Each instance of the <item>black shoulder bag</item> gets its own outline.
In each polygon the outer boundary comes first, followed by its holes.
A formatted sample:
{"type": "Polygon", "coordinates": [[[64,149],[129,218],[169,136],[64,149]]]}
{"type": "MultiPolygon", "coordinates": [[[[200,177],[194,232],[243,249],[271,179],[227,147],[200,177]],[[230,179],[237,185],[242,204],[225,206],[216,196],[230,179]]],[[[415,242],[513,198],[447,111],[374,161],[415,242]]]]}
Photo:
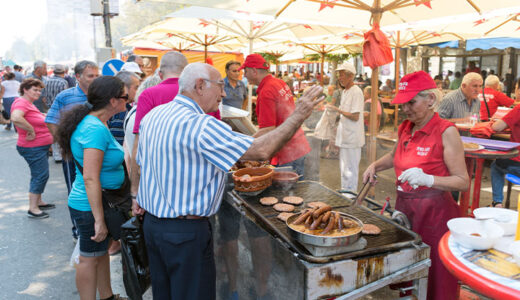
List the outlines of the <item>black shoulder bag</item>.
{"type": "MultiPolygon", "coordinates": [[[[104,211],[105,223],[111,236],[115,240],[119,240],[121,233],[121,225],[129,219],[129,212],[131,209],[132,202],[130,190],[130,182],[125,162],[123,161],[123,166],[125,174],[125,178],[124,181],[119,189],[102,189],[102,199],[104,211]]],[[[74,157],[75,166],[76,165],[82,175],[83,175],[83,168],[74,157]]]]}

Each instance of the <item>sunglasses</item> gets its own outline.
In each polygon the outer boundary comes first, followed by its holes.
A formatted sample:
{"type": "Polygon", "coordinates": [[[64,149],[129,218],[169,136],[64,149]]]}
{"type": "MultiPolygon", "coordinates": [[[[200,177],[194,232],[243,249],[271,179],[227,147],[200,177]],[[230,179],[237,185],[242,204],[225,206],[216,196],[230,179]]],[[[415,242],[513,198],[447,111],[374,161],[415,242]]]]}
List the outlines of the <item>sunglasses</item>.
{"type": "Polygon", "coordinates": [[[129,99],[129,95],[127,94],[122,96],[117,97],[117,98],[126,100],[127,102],[129,99]]]}

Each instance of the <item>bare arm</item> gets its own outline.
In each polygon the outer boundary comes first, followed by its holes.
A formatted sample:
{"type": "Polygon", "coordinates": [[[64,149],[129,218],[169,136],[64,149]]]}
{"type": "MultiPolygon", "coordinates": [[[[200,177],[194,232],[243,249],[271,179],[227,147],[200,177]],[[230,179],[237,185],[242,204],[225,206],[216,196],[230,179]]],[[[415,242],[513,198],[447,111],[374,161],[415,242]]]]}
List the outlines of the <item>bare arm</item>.
{"type": "Polygon", "coordinates": [[[50,123],[46,123],[47,126],[49,130],[54,138],[54,140],[57,140],[57,135],[58,125],[50,123]]]}
{"type": "Polygon", "coordinates": [[[12,112],[11,113],[11,120],[15,125],[15,126],[24,130],[27,132],[26,139],[26,140],[30,141],[35,139],[35,134],[34,127],[24,118],[24,114],[26,114],[21,110],[17,109],[12,112]]]}
{"type": "Polygon", "coordinates": [[[338,107],[331,105],[327,105],[327,107],[337,111],[338,112],[342,115],[349,119],[354,121],[358,121],[360,113],[358,112],[352,113],[345,111],[340,110],[338,107]]]}
{"type": "Polygon", "coordinates": [[[90,206],[95,220],[95,235],[91,239],[97,242],[103,241],[106,237],[108,233],[105,222],[102,201],[102,196],[100,179],[100,175],[104,154],[104,152],[98,149],[90,148],[84,149],[83,174],[85,188],[90,206]]]}
{"type": "Polygon", "coordinates": [[[252,136],[256,138],[266,134],[267,133],[275,129],[277,127],[275,126],[271,126],[269,127],[265,127],[258,130],[258,131],[252,136]]]}
{"type": "Polygon", "coordinates": [[[240,159],[247,160],[268,160],[284,146],[292,137],[301,126],[304,120],[310,116],[315,106],[323,101],[324,97],[317,99],[316,98],[322,91],[322,87],[318,86],[313,86],[305,92],[298,102],[295,110],[281,125],[259,137],[254,140],[251,146],[240,159]]]}
{"type": "Polygon", "coordinates": [[[363,183],[366,183],[369,179],[371,183],[375,183],[374,174],[375,176],[378,171],[388,170],[387,169],[393,168],[393,162],[398,142],[397,142],[391,152],[388,153],[383,156],[379,159],[372,163],[365,171],[363,175],[363,183]]]}
{"type": "Polygon", "coordinates": [[[137,202],[136,197],[138,191],[140,178],[140,168],[136,161],[136,158],[139,140],[139,135],[138,132],[135,136],[130,163],[130,176],[131,184],[132,206],[132,211],[134,215],[143,215],[144,211],[137,202]]]}
{"type": "Polygon", "coordinates": [[[493,123],[491,127],[494,131],[499,132],[503,131],[508,128],[508,127],[507,123],[500,119],[493,123]]]}
{"type": "Polygon", "coordinates": [[[432,187],[442,190],[448,191],[457,190],[467,190],[469,183],[469,178],[465,163],[463,145],[459,133],[455,127],[450,127],[442,133],[442,138],[444,150],[444,161],[449,170],[450,176],[434,176],[434,182],[432,187]]]}

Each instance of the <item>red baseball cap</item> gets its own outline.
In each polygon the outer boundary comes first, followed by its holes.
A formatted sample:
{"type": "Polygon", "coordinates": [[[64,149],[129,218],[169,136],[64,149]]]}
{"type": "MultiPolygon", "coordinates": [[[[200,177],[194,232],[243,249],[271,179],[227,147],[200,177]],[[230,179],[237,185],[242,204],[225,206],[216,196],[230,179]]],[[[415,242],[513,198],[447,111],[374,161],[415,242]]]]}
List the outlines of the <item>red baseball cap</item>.
{"type": "Polygon", "coordinates": [[[409,102],[413,98],[420,92],[424,90],[433,89],[437,88],[435,82],[428,73],[422,71],[419,71],[405,75],[400,81],[399,86],[397,94],[391,103],[392,104],[401,104],[409,102]]]}
{"type": "Polygon", "coordinates": [[[262,69],[269,69],[270,65],[266,61],[260,54],[251,54],[246,57],[246,59],[242,65],[242,66],[238,69],[241,70],[247,67],[251,68],[262,69]]]}

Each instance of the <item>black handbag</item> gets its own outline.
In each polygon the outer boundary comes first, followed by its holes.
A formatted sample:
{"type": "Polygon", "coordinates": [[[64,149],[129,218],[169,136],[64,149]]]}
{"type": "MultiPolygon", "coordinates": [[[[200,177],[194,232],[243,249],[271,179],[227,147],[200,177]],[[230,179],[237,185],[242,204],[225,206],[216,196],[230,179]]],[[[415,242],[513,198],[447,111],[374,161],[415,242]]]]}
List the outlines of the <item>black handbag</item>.
{"type": "Polygon", "coordinates": [[[7,121],[10,120],[10,117],[7,111],[3,109],[2,109],[1,113],[3,118],[7,121]]]}
{"type": "Polygon", "coordinates": [[[141,221],[138,217],[133,217],[122,225],[121,240],[121,251],[123,270],[123,280],[126,292],[129,298],[133,300],[142,300],[142,296],[151,285],[151,279],[150,275],[149,264],[141,221]]]}
{"type": "MultiPolygon", "coordinates": [[[[130,193],[131,183],[128,174],[125,161],[122,163],[124,171],[124,181],[121,186],[117,189],[106,189],[102,188],[102,196],[103,200],[109,207],[118,209],[124,212],[127,212],[131,210],[132,203],[131,192],[130,193]]],[[[74,157],[74,161],[82,175],[83,173],[83,168],[74,157]]]]}
{"type": "MultiPolygon", "coordinates": [[[[125,174],[125,178],[124,181],[119,189],[102,189],[102,201],[104,213],[105,224],[110,235],[115,240],[119,240],[121,235],[121,227],[129,218],[129,213],[131,209],[132,201],[130,191],[130,182],[125,163],[123,160],[123,166],[125,174]]],[[[83,176],[83,168],[74,157],[74,162],[83,176]]]]}

